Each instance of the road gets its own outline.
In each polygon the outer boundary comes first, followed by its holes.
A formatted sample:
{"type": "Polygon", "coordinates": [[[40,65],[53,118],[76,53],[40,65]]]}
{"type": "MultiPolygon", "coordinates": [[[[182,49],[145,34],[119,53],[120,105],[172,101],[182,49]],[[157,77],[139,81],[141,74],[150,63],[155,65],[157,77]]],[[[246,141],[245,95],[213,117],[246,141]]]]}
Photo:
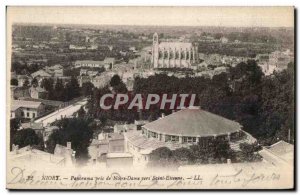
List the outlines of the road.
{"type": "Polygon", "coordinates": [[[40,123],[42,122],[44,126],[62,118],[63,117],[68,117],[72,116],[73,113],[77,112],[80,108],[82,106],[87,104],[87,99],[83,99],[71,105],[64,108],[63,108],[51,113],[50,114],[43,117],[34,121],[36,123],[40,123]]]}

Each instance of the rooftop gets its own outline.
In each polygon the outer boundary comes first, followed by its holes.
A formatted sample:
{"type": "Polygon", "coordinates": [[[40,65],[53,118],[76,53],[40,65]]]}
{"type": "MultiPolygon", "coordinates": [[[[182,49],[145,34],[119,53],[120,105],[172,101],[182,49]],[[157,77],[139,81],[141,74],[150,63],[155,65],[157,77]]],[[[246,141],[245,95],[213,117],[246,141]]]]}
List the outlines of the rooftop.
{"type": "Polygon", "coordinates": [[[11,106],[12,104],[11,109],[12,111],[17,109],[21,107],[28,108],[32,108],[36,109],[42,104],[41,102],[31,101],[17,100],[13,100],[11,106]]]}
{"type": "Polygon", "coordinates": [[[133,157],[132,154],[128,153],[108,153],[107,156],[107,158],[129,158],[133,157]]]}
{"type": "Polygon", "coordinates": [[[161,42],[159,45],[160,48],[166,48],[164,49],[173,48],[180,49],[178,48],[185,49],[190,49],[192,47],[192,43],[182,42],[161,42]]]}
{"type": "Polygon", "coordinates": [[[272,145],[268,148],[269,150],[269,151],[283,159],[287,161],[290,161],[294,159],[293,157],[294,155],[294,145],[288,143],[284,141],[280,141],[272,145]]]}
{"type": "Polygon", "coordinates": [[[61,157],[36,149],[33,149],[29,146],[25,146],[27,147],[20,148],[17,153],[15,151],[11,151],[8,156],[11,160],[19,162],[29,163],[33,161],[36,161],[45,165],[44,163],[57,164],[61,163],[64,159],[65,158],[61,157]]]}
{"type": "Polygon", "coordinates": [[[238,123],[209,112],[197,108],[195,109],[186,109],[176,112],[145,125],[143,127],[153,132],[162,133],[170,135],[187,136],[198,136],[203,137],[207,136],[222,135],[239,131],[241,129],[241,125],[238,123]]]}
{"type": "Polygon", "coordinates": [[[130,143],[137,147],[141,149],[141,153],[146,154],[152,153],[151,152],[151,151],[161,147],[167,147],[171,149],[172,150],[183,147],[187,147],[189,145],[187,144],[182,144],[175,142],[166,142],[160,141],[156,139],[152,138],[146,138],[143,134],[142,136],[141,131],[130,131],[124,134],[130,143]]]}
{"type": "Polygon", "coordinates": [[[124,139],[124,135],[119,133],[109,133],[108,135],[108,139],[111,140],[120,140],[124,139]]]}
{"type": "Polygon", "coordinates": [[[22,129],[25,129],[30,128],[34,130],[39,130],[44,128],[43,125],[43,123],[37,123],[30,122],[26,123],[22,123],[21,125],[22,129]]]}
{"type": "Polygon", "coordinates": [[[54,151],[54,155],[63,157],[68,158],[72,156],[73,151],[72,149],[65,146],[63,146],[58,144],[57,143],[54,151]]]}

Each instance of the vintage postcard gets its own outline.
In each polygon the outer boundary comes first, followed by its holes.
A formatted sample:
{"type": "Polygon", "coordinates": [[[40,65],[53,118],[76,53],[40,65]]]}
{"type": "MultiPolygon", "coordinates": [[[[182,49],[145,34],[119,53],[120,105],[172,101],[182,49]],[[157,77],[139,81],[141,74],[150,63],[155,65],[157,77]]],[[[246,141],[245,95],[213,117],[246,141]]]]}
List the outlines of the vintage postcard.
{"type": "Polygon", "coordinates": [[[181,190],[186,189],[294,189],[295,97],[295,46],[294,7],[69,7],[7,6],[7,189],[96,189],[100,190],[143,189],[181,190]]]}

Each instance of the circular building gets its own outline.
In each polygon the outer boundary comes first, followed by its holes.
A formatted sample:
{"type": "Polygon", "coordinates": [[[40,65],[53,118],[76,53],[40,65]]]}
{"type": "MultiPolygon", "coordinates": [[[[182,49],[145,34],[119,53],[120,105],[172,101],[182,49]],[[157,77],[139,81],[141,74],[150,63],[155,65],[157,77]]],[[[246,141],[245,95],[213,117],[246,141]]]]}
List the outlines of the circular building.
{"type": "Polygon", "coordinates": [[[217,115],[197,108],[189,108],[174,113],[147,124],[142,127],[142,134],[149,138],[155,138],[160,141],[166,142],[170,141],[184,144],[187,143],[198,143],[203,146],[207,145],[209,141],[213,139],[224,140],[228,140],[238,138],[242,134],[241,125],[236,122],[217,115]]]}

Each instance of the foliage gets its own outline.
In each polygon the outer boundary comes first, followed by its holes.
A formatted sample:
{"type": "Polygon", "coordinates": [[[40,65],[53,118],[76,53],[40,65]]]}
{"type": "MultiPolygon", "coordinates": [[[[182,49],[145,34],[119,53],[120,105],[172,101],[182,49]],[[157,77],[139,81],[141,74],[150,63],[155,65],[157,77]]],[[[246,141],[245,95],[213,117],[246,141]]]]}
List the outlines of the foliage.
{"type": "Polygon", "coordinates": [[[121,77],[120,79],[119,75],[115,75],[111,78],[110,82],[110,86],[114,87],[120,84],[121,82],[121,77]]]}
{"type": "Polygon", "coordinates": [[[48,99],[52,100],[63,101],[68,101],[72,100],[72,99],[80,96],[81,92],[77,79],[75,77],[71,77],[71,80],[67,83],[64,85],[63,81],[60,79],[56,79],[56,83],[52,78],[46,78],[42,80],[41,87],[43,87],[46,91],[50,92],[47,94],[49,94],[48,99]],[[54,84],[55,82],[55,86],[54,84]]]}
{"type": "Polygon", "coordinates": [[[72,144],[72,149],[76,151],[76,157],[79,161],[80,162],[85,162],[89,158],[88,153],[88,147],[92,138],[93,134],[93,132],[90,127],[89,124],[91,122],[90,119],[82,118],[74,118],[70,119],[68,118],[64,118],[64,119],[57,121],[54,125],[58,126],[59,130],[50,135],[48,142],[47,140],[47,146],[46,150],[51,153],[53,153],[55,148],[56,144],[58,144],[66,146],[67,142],[71,142],[72,144]]]}
{"type": "Polygon", "coordinates": [[[236,153],[236,160],[239,162],[252,162],[261,161],[262,157],[257,153],[261,148],[257,143],[252,144],[242,143],[241,142],[240,147],[241,151],[236,153]]]}
{"type": "Polygon", "coordinates": [[[43,145],[43,141],[41,137],[37,135],[33,129],[24,129],[17,131],[14,135],[12,141],[13,139],[13,144],[20,146],[18,147],[21,148],[30,145],[30,146],[37,145],[43,145]]]}
{"type": "Polygon", "coordinates": [[[151,152],[150,156],[150,160],[148,164],[149,167],[157,167],[172,168],[177,166],[176,161],[176,160],[174,157],[173,153],[169,148],[165,147],[160,147],[162,148],[158,148],[151,152]]]}
{"type": "Polygon", "coordinates": [[[86,96],[91,96],[93,93],[94,85],[90,82],[85,82],[87,83],[83,83],[81,89],[81,95],[86,96]]]}
{"type": "Polygon", "coordinates": [[[20,126],[20,119],[14,118],[12,119],[10,119],[10,149],[11,147],[12,146],[15,135],[17,132],[20,126]]]}
{"type": "Polygon", "coordinates": [[[241,144],[241,151],[237,152],[233,151],[230,147],[228,141],[218,140],[211,140],[206,148],[200,145],[193,145],[188,148],[180,148],[173,150],[168,149],[170,148],[164,147],[158,148],[152,151],[150,155],[149,167],[177,167],[182,165],[191,164],[205,164],[226,163],[228,158],[233,162],[253,162],[261,160],[261,156],[256,153],[260,148],[257,144],[247,144],[245,143],[241,144]]]}
{"type": "Polygon", "coordinates": [[[16,78],[12,78],[10,84],[13,86],[18,86],[18,80],[16,78]]]}
{"type": "MultiPolygon", "coordinates": [[[[254,60],[240,63],[235,67],[231,67],[229,72],[216,75],[211,78],[199,77],[192,77],[178,78],[174,76],[169,76],[165,74],[158,74],[144,78],[135,78],[133,94],[141,93],[145,96],[149,94],[164,94],[162,93],[175,94],[183,93],[192,94],[196,94],[195,106],[199,105],[203,109],[208,111],[238,122],[242,125],[244,130],[256,137],[260,143],[269,145],[274,143],[281,139],[293,144],[294,136],[294,68],[293,62],[288,65],[288,69],[270,76],[264,76],[260,68],[254,60]]],[[[99,108],[99,101],[102,95],[106,93],[111,93],[108,87],[94,91],[88,104],[88,115],[98,118],[104,121],[108,119],[132,122],[141,118],[144,119],[155,120],[163,113],[170,114],[165,110],[161,110],[157,107],[150,110],[144,110],[140,113],[132,112],[128,112],[128,110],[106,110],[104,111],[99,108]]],[[[117,87],[121,82],[117,75],[112,83],[117,87]]]]}
{"type": "Polygon", "coordinates": [[[77,113],[79,118],[81,118],[85,117],[86,113],[83,107],[84,106],[81,106],[77,113]]]}
{"type": "MultiPolygon", "coordinates": [[[[270,76],[264,76],[260,68],[255,61],[249,60],[247,63],[243,62],[234,67],[230,68],[230,72],[216,75],[211,79],[202,77],[190,78],[177,78],[173,76],[170,77],[164,74],[155,75],[147,78],[136,78],[134,85],[134,92],[146,95],[150,93],[158,94],[165,93],[192,93],[197,95],[195,105],[200,105],[202,109],[206,110],[224,117],[241,123],[245,130],[257,138],[261,142],[265,144],[271,144],[280,139],[293,143],[294,135],[294,72],[293,63],[288,64],[288,69],[270,76]],[[290,139],[288,136],[290,131],[290,139]]],[[[143,115],[151,118],[159,116],[162,111],[158,109],[150,111],[144,111],[143,115]]]]}
{"type": "Polygon", "coordinates": [[[235,155],[234,151],[230,147],[228,141],[214,140],[209,143],[208,147],[204,147],[199,145],[193,145],[188,148],[180,148],[173,150],[168,149],[170,148],[164,147],[158,148],[152,151],[150,155],[150,159],[149,164],[150,167],[161,167],[174,166],[174,167],[187,164],[196,164],[221,163],[225,163],[227,159],[235,160],[235,155]]]}

